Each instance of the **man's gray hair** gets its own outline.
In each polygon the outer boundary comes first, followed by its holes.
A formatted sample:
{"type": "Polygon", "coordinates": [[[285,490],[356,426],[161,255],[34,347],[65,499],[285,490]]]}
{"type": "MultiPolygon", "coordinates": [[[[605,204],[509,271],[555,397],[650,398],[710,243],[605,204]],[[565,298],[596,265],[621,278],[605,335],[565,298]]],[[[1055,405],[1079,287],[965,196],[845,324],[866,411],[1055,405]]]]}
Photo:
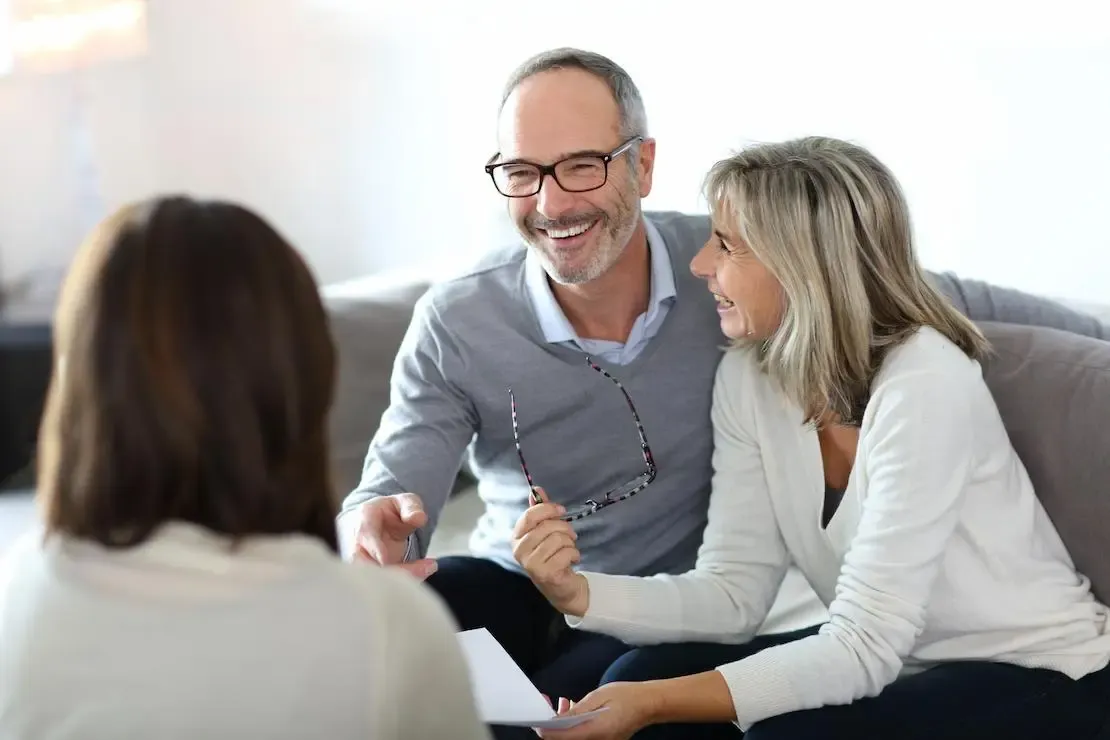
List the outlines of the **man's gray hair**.
{"type": "Polygon", "coordinates": [[[639,90],[628,73],[616,63],[601,54],[567,47],[543,51],[523,62],[511,75],[504,90],[499,108],[499,115],[508,98],[522,82],[540,73],[563,69],[579,69],[597,77],[607,84],[619,109],[621,133],[626,138],[648,135],[646,111],[639,90]]]}

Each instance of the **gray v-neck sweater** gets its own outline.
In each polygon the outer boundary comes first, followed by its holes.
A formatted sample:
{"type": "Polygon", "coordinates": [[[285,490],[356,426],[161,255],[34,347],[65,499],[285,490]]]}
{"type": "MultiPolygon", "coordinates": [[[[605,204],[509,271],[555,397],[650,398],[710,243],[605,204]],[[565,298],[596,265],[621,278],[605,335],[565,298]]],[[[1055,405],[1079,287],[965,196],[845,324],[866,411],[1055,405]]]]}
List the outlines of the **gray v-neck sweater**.
{"type": "MultiPolygon", "coordinates": [[[[418,551],[424,553],[467,446],[473,438],[471,464],[486,509],[471,539],[471,552],[517,567],[511,555],[511,530],[527,507],[528,488],[514,447],[508,387],[516,397],[522,449],[535,482],[568,508],[623,484],[645,471],[636,426],[622,393],[612,382],[587,366],[585,353],[546,342],[525,290],[523,247],[491,255],[474,273],[436,286],[420,300],[394,370],[393,400],[371,445],[360,487],[345,501],[346,509],[374,495],[408,491],[420,494],[432,521],[417,534],[418,551]]],[[[713,379],[725,340],[720,331],[713,300],[704,283],[690,273],[689,262],[708,237],[706,218],[672,214],[648,214],[667,244],[676,282],[676,298],[656,336],[630,364],[617,366],[593,359],[621,382],[635,403],[659,472],[654,482],[635,496],[574,523],[585,568],[620,574],[680,573],[693,565],[706,520],[711,470],[712,436],[710,409],[713,379]]]]}

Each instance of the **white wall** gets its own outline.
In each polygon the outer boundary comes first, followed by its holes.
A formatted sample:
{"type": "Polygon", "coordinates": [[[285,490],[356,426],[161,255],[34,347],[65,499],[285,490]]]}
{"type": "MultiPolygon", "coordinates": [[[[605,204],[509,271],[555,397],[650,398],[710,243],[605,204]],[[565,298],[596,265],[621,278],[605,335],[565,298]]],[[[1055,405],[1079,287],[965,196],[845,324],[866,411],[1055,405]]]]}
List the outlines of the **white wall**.
{"type": "Polygon", "coordinates": [[[386,98],[374,91],[386,69],[372,32],[353,36],[306,11],[305,3],[289,0],[155,0],[150,4],[150,56],[101,65],[75,76],[33,77],[14,75],[0,81],[0,273],[9,281],[33,267],[64,263],[83,234],[79,185],[70,134],[78,94],[94,139],[103,209],[157,192],[176,191],[241,199],[262,211],[305,250],[322,279],[332,279],[374,268],[374,219],[366,201],[376,186],[374,173],[360,164],[376,139],[374,114],[386,98]]]}
{"type": "MultiPolygon", "coordinates": [[[[391,267],[422,265],[445,270],[508,234],[500,201],[480,167],[494,148],[494,111],[503,79],[528,53],[565,43],[604,51],[628,68],[641,86],[659,148],[658,174],[647,208],[704,210],[697,188],[711,161],[748,141],[818,133],[849,137],[875,149],[899,174],[910,198],[925,264],[1044,293],[1088,300],[1110,300],[1110,241],[1105,224],[1110,206],[1110,2],[1054,2],[1037,9],[981,0],[894,14],[900,3],[732,2],[564,1],[554,5],[487,0],[466,3],[345,0],[152,0],[150,58],[111,65],[83,75],[108,205],[163,189],[237,197],[261,209],[303,248],[324,282],[391,267]]],[[[75,181],[66,149],[67,82],[8,78],[0,81],[0,268],[6,278],[46,259],[64,260],[82,233],[75,210],[75,181]]]]}

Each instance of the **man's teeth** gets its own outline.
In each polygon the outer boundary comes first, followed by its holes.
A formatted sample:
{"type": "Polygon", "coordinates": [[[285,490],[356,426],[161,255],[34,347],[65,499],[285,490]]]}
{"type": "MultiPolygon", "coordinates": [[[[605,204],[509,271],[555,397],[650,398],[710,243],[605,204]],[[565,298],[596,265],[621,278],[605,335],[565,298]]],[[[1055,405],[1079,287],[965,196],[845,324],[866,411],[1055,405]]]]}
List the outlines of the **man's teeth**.
{"type": "Polygon", "coordinates": [[[560,230],[554,229],[547,230],[547,234],[553,238],[569,238],[584,233],[593,225],[593,221],[588,223],[580,224],[569,228],[560,230]]]}
{"type": "Polygon", "coordinates": [[[714,294],[716,301],[721,305],[726,307],[730,307],[734,305],[733,302],[722,296],[718,294],[714,294]]]}

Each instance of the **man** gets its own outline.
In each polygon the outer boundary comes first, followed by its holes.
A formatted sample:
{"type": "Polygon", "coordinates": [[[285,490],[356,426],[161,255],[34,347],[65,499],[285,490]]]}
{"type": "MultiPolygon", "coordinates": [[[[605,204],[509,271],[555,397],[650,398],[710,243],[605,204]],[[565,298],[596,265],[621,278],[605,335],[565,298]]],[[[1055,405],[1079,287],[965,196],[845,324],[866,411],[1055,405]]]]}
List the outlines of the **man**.
{"type": "MultiPolygon", "coordinates": [[[[705,523],[711,474],[712,434],[709,409],[714,375],[723,343],[712,297],[690,272],[689,261],[710,233],[705,216],[642,213],[640,201],[651,192],[656,151],[638,89],[622,68],[598,54],[562,48],[540,54],[518,67],[506,87],[498,127],[499,151],[486,167],[526,245],[491,254],[471,274],[436,286],[419,301],[395,366],[390,406],[369,448],[361,484],[346,499],[339,523],[347,554],[408,570],[427,581],[448,603],[462,628],[488,628],[546,695],[577,699],[595,687],[603,672],[627,647],[608,637],[568,629],[512,560],[513,528],[529,504],[530,481],[581,518],[573,522],[584,568],[619,574],[681,573],[693,565],[705,523]],[[427,545],[468,446],[485,511],[471,539],[472,556],[427,560],[427,545]]],[[[971,318],[1050,324],[1090,333],[1099,325],[1047,301],[947,276],[935,276],[939,284],[971,318]]]]}

